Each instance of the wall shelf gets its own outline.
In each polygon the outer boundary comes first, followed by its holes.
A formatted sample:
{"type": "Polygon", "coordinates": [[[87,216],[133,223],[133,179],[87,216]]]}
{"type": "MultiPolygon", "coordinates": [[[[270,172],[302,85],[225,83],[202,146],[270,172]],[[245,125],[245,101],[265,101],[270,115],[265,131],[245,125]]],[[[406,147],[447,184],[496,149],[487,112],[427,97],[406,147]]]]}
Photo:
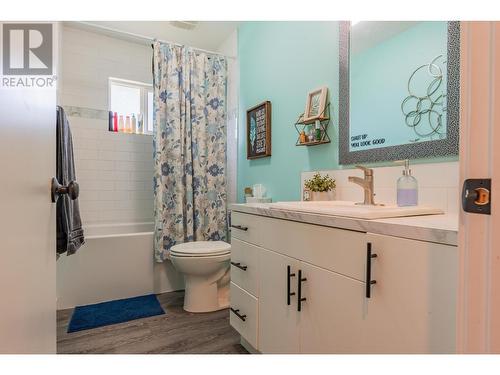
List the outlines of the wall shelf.
{"type": "MultiPolygon", "coordinates": [[[[295,146],[314,146],[329,143],[331,142],[329,135],[328,137],[327,129],[330,122],[330,103],[328,103],[325,109],[318,120],[320,123],[321,137],[319,140],[300,142],[300,136],[301,132],[306,130],[306,128],[311,127],[315,127],[315,121],[310,121],[306,122],[302,121],[304,114],[300,115],[297,121],[294,125],[296,130],[298,134],[298,137],[295,146]]],[[[306,134],[307,137],[307,131],[306,134]]]]}
{"type": "Polygon", "coordinates": [[[331,141],[329,138],[328,140],[316,141],[300,143],[301,142],[296,143],[296,146],[314,146],[322,144],[330,143],[331,141]]]}

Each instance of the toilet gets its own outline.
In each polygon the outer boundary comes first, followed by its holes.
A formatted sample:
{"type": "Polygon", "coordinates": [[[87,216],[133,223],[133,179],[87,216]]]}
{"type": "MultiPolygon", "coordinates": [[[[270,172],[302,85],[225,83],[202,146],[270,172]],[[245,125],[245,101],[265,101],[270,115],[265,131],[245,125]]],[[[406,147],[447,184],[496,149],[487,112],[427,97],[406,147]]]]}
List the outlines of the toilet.
{"type": "Polygon", "coordinates": [[[170,251],[170,258],[175,269],[184,275],[185,285],[184,310],[190,312],[207,312],[221,310],[229,307],[230,260],[231,250],[231,245],[222,241],[196,241],[174,245],[170,251]]]}

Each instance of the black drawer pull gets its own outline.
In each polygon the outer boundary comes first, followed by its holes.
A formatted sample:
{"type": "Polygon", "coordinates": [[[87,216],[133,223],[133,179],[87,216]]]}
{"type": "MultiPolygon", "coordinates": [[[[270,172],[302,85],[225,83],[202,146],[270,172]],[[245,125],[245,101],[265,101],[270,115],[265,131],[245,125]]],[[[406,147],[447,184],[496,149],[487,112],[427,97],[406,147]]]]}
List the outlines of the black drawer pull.
{"type": "Polygon", "coordinates": [[[239,225],[231,225],[232,228],[238,229],[243,231],[247,231],[248,229],[248,227],[239,225]]]}
{"type": "Polygon", "coordinates": [[[248,267],[249,266],[242,266],[240,262],[232,262],[231,260],[230,264],[244,271],[246,271],[248,267]]]}
{"type": "Polygon", "coordinates": [[[287,305],[290,305],[291,303],[291,296],[295,295],[295,292],[291,292],[291,277],[295,277],[295,273],[291,273],[291,267],[289,264],[287,267],[287,305]]]}
{"type": "Polygon", "coordinates": [[[307,281],[307,278],[303,278],[302,276],[302,272],[300,269],[298,272],[298,296],[297,307],[297,311],[301,312],[301,308],[302,302],[306,301],[306,298],[302,297],[302,282],[307,281]]]}
{"type": "Polygon", "coordinates": [[[246,321],[246,315],[242,315],[238,312],[240,311],[239,309],[235,309],[231,307],[230,310],[232,312],[240,319],[243,321],[246,321]]]}
{"type": "Polygon", "coordinates": [[[371,277],[371,263],[372,259],[377,257],[377,254],[372,254],[372,245],[369,241],[367,244],[366,267],[366,298],[371,298],[371,286],[375,284],[376,284],[376,280],[372,280],[371,277]]]}

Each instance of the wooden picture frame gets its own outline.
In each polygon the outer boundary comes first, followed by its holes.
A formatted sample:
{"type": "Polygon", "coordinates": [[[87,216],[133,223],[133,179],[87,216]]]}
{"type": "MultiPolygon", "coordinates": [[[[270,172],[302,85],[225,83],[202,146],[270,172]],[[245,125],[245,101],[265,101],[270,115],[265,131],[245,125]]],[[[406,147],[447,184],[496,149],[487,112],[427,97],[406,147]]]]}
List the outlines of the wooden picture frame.
{"type": "Polygon", "coordinates": [[[328,93],[328,89],[325,85],[312,91],[308,93],[305,110],[303,118],[303,123],[313,122],[316,120],[321,120],[326,119],[325,113],[328,93]]]}
{"type": "Polygon", "coordinates": [[[265,101],[247,110],[247,159],[253,159],[271,156],[271,101],[265,101]]]}

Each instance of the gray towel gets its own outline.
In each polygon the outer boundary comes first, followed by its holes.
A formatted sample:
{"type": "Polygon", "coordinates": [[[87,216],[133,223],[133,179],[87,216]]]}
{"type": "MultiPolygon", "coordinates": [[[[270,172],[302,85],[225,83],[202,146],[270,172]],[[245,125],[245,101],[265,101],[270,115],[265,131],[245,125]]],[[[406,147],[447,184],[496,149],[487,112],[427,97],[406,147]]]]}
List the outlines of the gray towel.
{"type": "MultiPolygon", "coordinates": [[[[67,194],[60,196],[57,202],[57,255],[67,252],[67,256],[73,254],[84,244],[84,234],[81,221],[78,199],[71,200],[67,194]]],[[[71,130],[66,116],[62,107],[57,106],[57,126],[56,130],[57,136],[57,156],[56,177],[61,185],[67,186],[70,181],[76,181],[71,130]]]]}

